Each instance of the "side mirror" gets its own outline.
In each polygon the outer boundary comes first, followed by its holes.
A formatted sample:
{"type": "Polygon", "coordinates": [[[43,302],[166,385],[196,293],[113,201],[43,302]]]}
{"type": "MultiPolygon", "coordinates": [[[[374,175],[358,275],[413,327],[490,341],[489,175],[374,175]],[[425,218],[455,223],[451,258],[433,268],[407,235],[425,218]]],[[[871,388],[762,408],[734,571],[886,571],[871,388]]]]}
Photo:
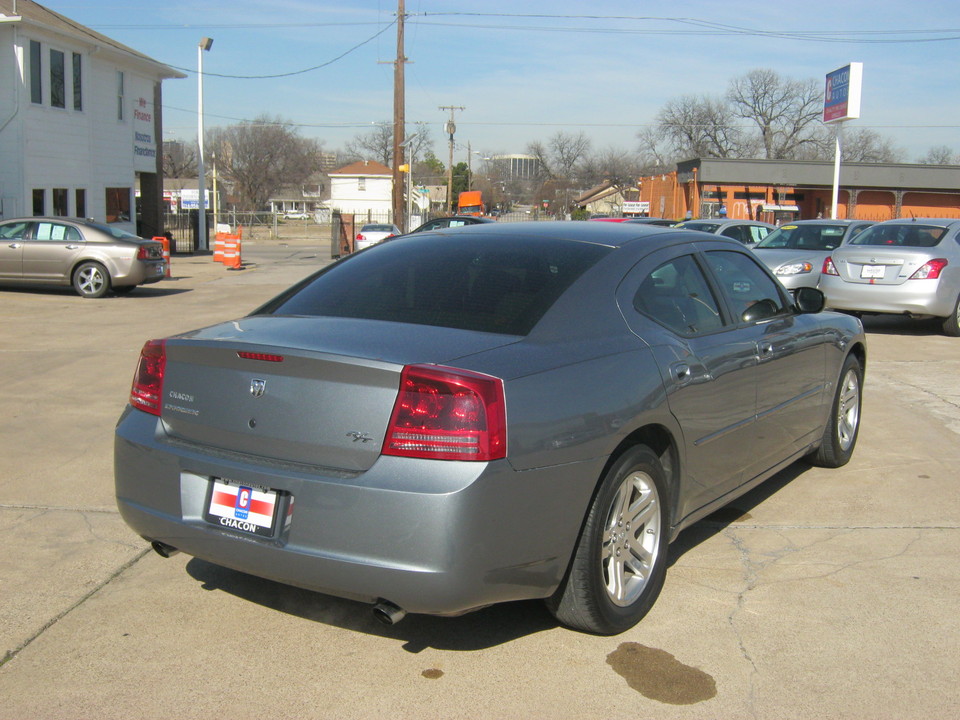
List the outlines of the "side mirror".
{"type": "Polygon", "coordinates": [[[743,312],[741,317],[744,322],[752,323],[771,318],[776,316],[780,311],[776,302],[768,298],[764,298],[755,302],[743,312]]]}
{"type": "Polygon", "coordinates": [[[825,295],[818,289],[810,287],[800,287],[794,293],[794,304],[796,309],[801,313],[817,313],[822,311],[825,305],[825,295]]]}

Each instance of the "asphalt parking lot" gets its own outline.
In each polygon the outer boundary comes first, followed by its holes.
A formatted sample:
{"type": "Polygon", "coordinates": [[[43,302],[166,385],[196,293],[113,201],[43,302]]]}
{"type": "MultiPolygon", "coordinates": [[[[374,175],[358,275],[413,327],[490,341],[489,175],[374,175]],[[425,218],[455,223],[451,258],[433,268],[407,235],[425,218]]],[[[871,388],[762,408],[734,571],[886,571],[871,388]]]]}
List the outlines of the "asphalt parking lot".
{"type": "Polygon", "coordinates": [[[0,288],[4,325],[0,339],[0,527],[3,531],[0,583],[0,718],[243,718],[269,716],[377,718],[928,718],[955,715],[960,632],[960,502],[956,471],[960,457],[960,340],[943,337],[935,323],[868,319],[869,350],[859,448],[850,465],[834,471],[797,464],[686,532],[672,548],[666,586],[655,608],[637,627],[617,637],[593,637],[559,627],[538,603],[509,603],[459,618],[410,617],[392,628],[378,624],[366,606],[260,580],[184,556],[162,559],[122,523],[113,501],[112,428],[127,398],[135,360],[144,341],[242,315],[329,260],[329,246],[291,243],[244,245],[245,270],[228,271],[205,257],[173,257],[173,279],[121,297],[84,301],[69,291],[0,288]]]}

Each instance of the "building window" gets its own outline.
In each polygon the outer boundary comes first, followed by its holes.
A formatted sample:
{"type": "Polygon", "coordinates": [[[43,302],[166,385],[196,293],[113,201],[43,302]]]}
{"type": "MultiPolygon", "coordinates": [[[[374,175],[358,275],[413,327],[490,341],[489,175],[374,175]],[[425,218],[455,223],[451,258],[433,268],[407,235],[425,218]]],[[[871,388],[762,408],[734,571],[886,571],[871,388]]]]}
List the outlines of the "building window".
{"type": "Polygon", "coordinates": [[[82,111],[83,107],[82,98],[82,55],[78,53],[73,53],[72,57],[73,83],[73,108],[77,111],[82,111]]]}
{"type": "Polygon", "coordinates": [[[124,73],[121,71],[117,71],[117,119],[121,121],[124,119],[124,73]]]}
{"type": "Polygon", "coordinates": [[[53,211],[53,215],[66,217],[68,214],[68,190],[65,188],[54,188],[52,191],[53,211]]]}
{"type": "Polygon", "coordinates": [[[51,106],[59,108],[65,108],[66,104],[65,69],[65,56],[62,51],[50,49],[50,78],[51,106]]]}
{"type": "Polygon", "coordinates": [[[46,196],[45,189],[34,189],[32,193],[33,207],[33,216],[41,216],[45,215],[45,206],[46,196]]]}
{"type": "Polygon", "coordinates": [[[41,46],[39,42],[30,40],[30,70],[31,102],[37,104],[41,104],[43,100],[42,95],[42,78],[41,55],[41,46]]]}
{"type": "Polygon", "coordinates": [[[85,189],[76,189],[75,194],[75,207],[76,217],[81,218],[86,217],[86,193],[85,189]]]}
{"type": "Polygon", "coordinates": [[[358,178],[358,190],[361,191],[365,191],[366,189],[366,179],[361,177],[362,178],[358,178]]]}
{"type": "Polygon", "coordinates": [[[130,188],[106,188],[106,223],[126,222],[130,220],[130,188]]]}

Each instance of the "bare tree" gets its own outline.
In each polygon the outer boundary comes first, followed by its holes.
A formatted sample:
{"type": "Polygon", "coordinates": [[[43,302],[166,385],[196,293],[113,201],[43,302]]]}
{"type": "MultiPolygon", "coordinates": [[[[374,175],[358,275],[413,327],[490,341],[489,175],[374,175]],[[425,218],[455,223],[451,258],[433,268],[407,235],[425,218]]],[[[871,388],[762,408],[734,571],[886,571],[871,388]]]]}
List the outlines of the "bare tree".
{"type": "Polygon", "coordinates": [[[792,159],[801,155],[806,146],[817,146],[819,138],[816,131],[820,126],[820,120],[823,104],[823,90],[816,80],[792,80],[784,78],[771,69],[756,69],[732,81],[727,94],[734,116],[753,122],[757,126],[766,159],[792,159]]]}
{"type": "Polygon", "coordinates": [[[567,212],[575,189],[583,183],[581,166],[590,149],[590,141],[582,131],[576,134],[559,131],[544,144],[539,141],[531,142],[528,146],[527,152],[538,160],[538,165],[543,183],[539,193],[542,199],[549,201],[554,209],[561,213],[567,212]]]}
{"type": "Polygon", "coordinates": [[[189,144],[179,141],[164,141],[162,148],[162,173],[165,178],[194,178],[198,176],[197,157],[197,147],[195,142],[189,144]]]}
{"type": "Polygon", "coordinates": [[[723,158],[744,156],[747,143],[743,133],[736,125],[731,107],[724,100],[702,96],[685,96],[671,101],[658,113],[657,122],[662,139],[671,146],[672,155],[679,158],[698,157],[716,157],[723,158]]]}
{"type": "Polygon", "coordinates": [[[619,148],[610,147],[601,152],[589,155],[583,160],[581,172],[582,179],[592,186],[597,186],[606,181],[613,188],[621,192],[630,189],[635,189],[639,178],[644,174],[644,167],[638,155],[619,148]]]}
{"type": "MultiPolygon", "coordinates": [[[[388,167],[392,167],[394,137],[392,123],[386,122],[381,122],[365,134],[358,135],[346,144],[345,151],[351,160],[375,159],[388,167]]],[[[406,145],[405,160],[413,163],[422,158],[432,149],[432,139],[430,138],[429,127],[423,123],[418,123],[412,133],[408,132],[408,138],[410,142],[406,145]]]]}
{"type": "Polygon", "coordinates": [[[930,148],[926,155],[917,161],[922,164],[939,165],[949,165],[956,164],[960,159],[950,146],[944,145],[939,145],[930,148]]]}
{"type": "Polygon", "coordinates": [[[904,154],[891,140],[874,131],[867,129],[858,129],[848,132],[844,132],[842,142],[842,155],[844,160],[852,162],[881,163],[892,163],[901,162],[904,154]]]}
{"type": "Polygon", "coordinates": [[[314,140],[300,137],[296,128],[287,121],[261,116],[254,120],[223,128],[217,128],[208,133],[207,152],[216,155],[218,172],[224,180],[232,185],[242,210],[259,210],[265,207],[270,197],[283,186],[300,184],[319,167],[318,158],[319,144],[314,140]]]}

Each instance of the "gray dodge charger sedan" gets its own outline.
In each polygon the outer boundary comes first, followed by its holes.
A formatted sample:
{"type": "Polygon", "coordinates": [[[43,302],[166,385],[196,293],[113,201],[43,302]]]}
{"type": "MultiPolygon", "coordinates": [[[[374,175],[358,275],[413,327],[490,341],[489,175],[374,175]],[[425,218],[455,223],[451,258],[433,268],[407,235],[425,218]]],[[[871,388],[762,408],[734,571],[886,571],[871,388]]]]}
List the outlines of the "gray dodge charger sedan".
{"type": "Polygon", "coordinates": [[[409,612],[452,616],[502,601],[542,598],[561,623],[590,632],[612,635],[633,626],[651,608],[664,582],[670,542],[685,528],[800,458],[833,468],[849,461],[857,440],[866,348],[862,327],[855,317],[823,312],[823,295],[805,287],[793,299],[754,256],[739,242],[692,232],[639,225],[567,222],[481,225],[412,235],[357,253],[325,268],[242,319],[147,343],[143,349],[115,438],[116,496],[124,520],[163,556],[179,551],[247,573],[373,605],[377,618],[392,624],[409,612]]]}

